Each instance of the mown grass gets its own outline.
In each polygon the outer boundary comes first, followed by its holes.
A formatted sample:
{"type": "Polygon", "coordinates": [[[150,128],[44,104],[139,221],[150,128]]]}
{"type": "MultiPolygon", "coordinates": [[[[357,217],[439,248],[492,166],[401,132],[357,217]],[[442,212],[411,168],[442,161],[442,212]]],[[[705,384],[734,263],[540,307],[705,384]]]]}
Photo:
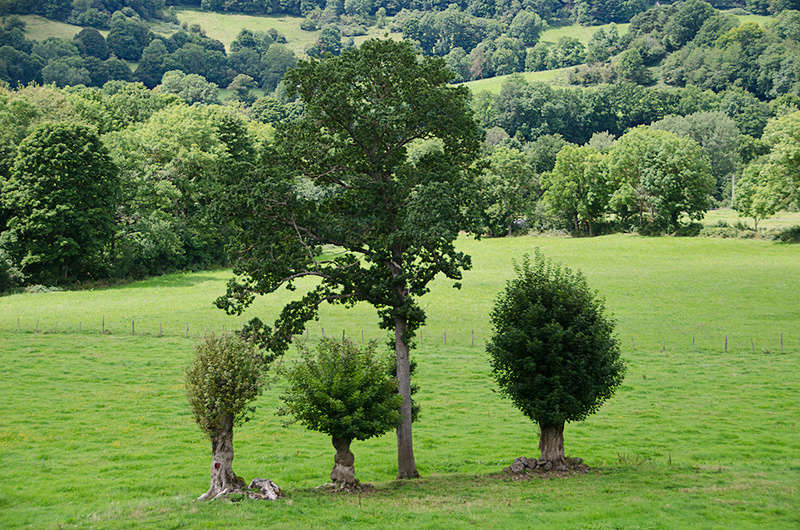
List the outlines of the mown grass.
{"type": "MultiPolygon", "coordinates": [[[[172,275],[106,289],[0,297],[0,418],[0,465],[7,472],[0,491],[0,526],[203,527],[257,526],[502,527],[674,528],[679,527],[798,527],[800,517],[796,510],[800,477],[799,405],[795,393],[800,370],[800,309],[795,298],[800,276],[800,247],[762,241],[689,238],[645,238],[620,235],[589,239],[527,237],[459,242],[475,259],[460,291],[439,279],[422,302],[430,316],[417,352],[422,417],[415,427],[415,450],[423,481],[394,483],[394,436],[354,443],[358,476],[378,486],[374,494],[336,497],[312,490],[326,480],[332,461],[331,441],[296,425],[284,426],[274,412],[282,384],[274,383],[258,401],[256,417],[236,432],[236,470],[245,477],[268,476],[288,491],[279,503],[192,504],[191,500],[207,487],[208,446],[190,416],[183,393],[182,372],[191,359],[193,339],[182,338],[186,321],[192,331],[236,324],[210,305],[221,292],[228,270],[172,275]],[[491,477],[518,455],[536,456],[536,428],[495,392],[482,348],[491,301],[512,273],[511,260],[538,246],[552,257],[584,271],[617,318],[623,353],[629,367],[625,383],[612,400],[586,422],[567,426],[567,453],[582,457],[598,471],[574,478],[516,482],[491,477]],[[111,335],[99,334],[100,315],[105,315],[111,335]],[[136,316],[136,336],[129,336],[131,316],[136,316]],[[31,331],[33,318],[40,319],[39,334],[31,331]],[[784,331],[784,353],[779,353],[779,332],[784,331]],[[156,337],[159,322],[163,323],[166,337],[156,337]],[[723,336],[728,334],[730,351],[723,352],[723,336]],[[16,333],[16,318],[21,314],[23,330],[16,333]],[[58,320],[57,334],[48,328],[58,320]]],[[[327,308],[310,328],[312,338],[326,333],[382,338],[373,309],[361,306],[353,309],[327,308]]],[[[280,293],[259,302],[253,312],[270,318],[287,296],[280,293]]]]}

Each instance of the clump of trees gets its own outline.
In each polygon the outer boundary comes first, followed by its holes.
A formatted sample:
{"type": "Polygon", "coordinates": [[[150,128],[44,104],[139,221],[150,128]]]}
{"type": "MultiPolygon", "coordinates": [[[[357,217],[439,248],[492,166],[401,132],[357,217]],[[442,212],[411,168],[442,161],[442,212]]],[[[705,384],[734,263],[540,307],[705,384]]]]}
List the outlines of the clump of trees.
{"type": "Polygon", "coordinates": [[[491,316],[493,334],[486,347],[494,377],[502,393],[530,419],[539,425],[541,459],[553,469],[564,469],[567,465],[564,452],[564,427],[566,422],[579,421],[596,412],[603,403],[610,398],[623,379],[625,368],[620,356],[618,341],[613,332],[614,323],[605,313],[603,302],[590,287],[582,275],[549,261],[537,250],[532,261],[526,256],[515,268],[516,274],[496,300],[491,316]]]}
{"type": "Polygon", "coordinates": [[[197,500],[210,500],[245,488],[245,481],[233,471],[234,454],[233,437],[233,428],[248,420],[251,413],[255,410],[250,404],[262,391],[263,383],[262,360],[254,346],[231,333],[219,336],[210,335],[197,345],[195,359],[186,371],[185,378],[187,395],[194,418],[201,430],[209,436],[212,452],[209,489],[197,500]]]}
{"type": "Polygon", "coordinates": [[[349,447],[353,440],[364,440],[381,435],[398,426],[400,419],[400,407],[403,399],[398,392],[397,381],[392,375],[394,361],[389,357],[382,357],[377,354],[377,344],[373,342],[360,348],[348,340],[338,341],[324,338],[312,351],[305,343],[300,345],[300,360],[284,371],[289,385],[281,398],[284,404],[282,413],[292,415],[296,420],[310,429],[330,435],[336,452],[330,478],[337,489],[353,489],[360,482],[355,478],[354,456],[349,447]]]}
{"type": "Polygon", "coordinates": [[[72,40],[52,37],[40,42],[25,39],[25,23],[17,17],[0,18],[0,79],[14,86],[32,82],[54,84],[60,87],[80,85],[99,87],[112,80],[139,81],[149,88],[156,87],[168,71],[180,71],[186,75],[201,76],[203,81],[225,87],[238,75],[249,75],[258,86],[268,91],[274,91],[287,69],[296,63],[295,53],[286,46],[286,39],[276,31],[258,32],[242,30],[232,44],[230,54],[220,41],[209,38],[199,26],[187,26],[167,37],[152,33],[147,24],[136,12],[124,9],[114,13],[111,19],[111,28],[106,38],[94,28],[86,28],[77,33],[72,40]],[[126,61],[138,63],[134,72],[126,61]]]}

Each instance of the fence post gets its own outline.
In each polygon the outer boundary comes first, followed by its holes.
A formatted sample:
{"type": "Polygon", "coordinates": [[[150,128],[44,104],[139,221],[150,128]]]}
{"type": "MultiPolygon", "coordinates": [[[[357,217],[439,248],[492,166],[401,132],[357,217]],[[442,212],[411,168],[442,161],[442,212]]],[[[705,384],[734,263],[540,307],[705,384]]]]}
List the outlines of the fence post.
{"type": "Polygon", "coordinates": [[[324,327],[321,327],[321,334],[322,338],[325,338],[325,332],[324,327]]]}
{"type": "Polygon", "coordinates": [[[662,338],[662,345],[661,352],[665,352],[665,338],[662,338]]]}
{"type": "Polygon", "coordinates": [[[727,354],[728,348],[728,340],[727,335],[725,335],[724,344],[724,350],[727,354]]]}
{"type": "Polygon", "coordinates": [[[187,322],[185,325],[185,338],[188,338],[189,336],[189,327],[187,322]]]}
{"type": "Polygon", "coordinates": [[[159,326],[159,337],[163,336],[163,323],[160,323],[159,326]]]}
{"type": "Polygon", "coordinates": [[[756,353],[755,352],[754,342],[752,338],[750,339],[751,345],[751,349],[752,353],[756,353]]]}
{"type": "Polygon", "coordinates": [[[82,331],[82,323],[83,322],[79,321],[78,331],[79,335],[82,331]]]}
{"type": "Polygon", "coordinates": [[[695,347],[695,337],[693,334],[692,339],[692,351],[694,351],[695,347]]]}
{"type": "Polygon", "coordinates": [[[472,346],[473,348],[475,344],[474,328],[471,332],[472,346]]]}
{"type": "Polygon", "coordinates": [[[103,335],[105,332],[105,323],[104,314],[102,317],[101,331],[103,335]]]}
{"type": "Polygon", "coordinates": [[[362,327],[361,332],[361,343],[363,346],[364,342],[364,331],[362,327]]]}
{"type": "Polygon", "coordinates": [[[134,319],[132,319],[131,322],[131,334],[132,336],[135,335],[135,326],[134,319]]]}
{"type": "Polygon", "coordinates": [[[447,338],[446,331],[444,331],[443,334],[443,341],[446,346],[447,343],[447,338]]]}
{"type": "Polygon", "coordinates": [[[784,351],[783,338],[783,334],[781,331],[780,336],[780,350],[782,354],[784,351]]]}
{"type": "Polygon", "coordinates": [[[345,329],[343,329],[342,332],[342,342],[346,341],[345,340],[345,329]]]}
{"type": "Polygon", "coordinates": [[[35,325],[35,332],[38,333],[39,329],[39,321],[37,318],[35,325]]]}
{"type": "Polygon", "coordinates": [[[17,321],[17,333],[20,333],[20,319],[18,316],[17,321]]]}

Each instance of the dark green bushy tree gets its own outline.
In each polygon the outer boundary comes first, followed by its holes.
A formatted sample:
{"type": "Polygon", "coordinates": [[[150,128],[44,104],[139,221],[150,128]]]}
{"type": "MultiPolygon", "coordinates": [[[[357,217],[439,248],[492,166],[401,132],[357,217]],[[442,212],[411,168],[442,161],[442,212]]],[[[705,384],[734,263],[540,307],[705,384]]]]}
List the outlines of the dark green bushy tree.
{"type": "Polygon", "coordinates": [[[610,398],[623,379],[624,369],[617,340],[613,332],[614,322],[606,316],[603,302],[589,286],[583,276],[548,260],[537,250],[532,263],[527,256],[515,268],[517,273],[497,299],[491,314],[493,334],[487,346],[494,377],[503,393],[529,418],[539,425],[541,459],[551,464],[554,469],[565,468],[563,434],[565,422],[582,420],[597,411],[603,402],[610,398]]]}
{"type": "Polygon", "coordinates": [[[400,419],[399,408],[403,399],[398,393],[396,379],[390,375],[393,363],[390,357],[380,358],[375,351],[377,346],[374,342],[360,349],[351,342],[325,339],[311,352],[304,343],[300,348],[301,360],[285,371],[288,381],[288,387],[282,397],[285,407],[281,413],[290,414],[309,429],[330,435],[336,452],[331,479],[336,486],[341,488],[350,487],[358,484],[354,471],[354,456],[350,449],[352,439],[364,440],[381,435],[398,426],[400,419]]]}
{"type": "Polygon", "coordinates": [[[12,215],[0,242],[15,265],[30,283],[61,284],[97,276],[101,272],[102,252],[111,240],[114,230],[114,209],[119,186],[117,170],[94,129],[81,125],[63,123],[41,125],[21,142],[8,179],[2,184],[2,206],[12,215]]]}
{"type": "Polygon", "coordinates": [[[286,305],[273,330],[254,320],[249,330],[259,331],[274,351],[285,347],[292,335],[301,333],[306,322],[315,317],[322,302],[352,304],[363,300],[377,307],[383,328],[392,330],[401,403],[402,424],[398,427],[398,476],[405,479],[418,476],[413,454],[411,387],[409,349],[416,330],[426,318],[416,299],[429,291],[428,283],[439,274],[459,281],[463,270],[470,267],[470,258],[453,245],[460,230],[471,228],[474,185],[469,169],[479,152],[482,137],[469,109],[467,88],[448,86],[451,74],[441,59],[418,58],[410,43],[372,40],[333,58],[303,61],[287,74],[286,87],[303,102],[305,112],[299,119],[277,125],[275,144],[284,163],[275,165],[275,155],[265,154],[263,169],[226,184],[226,215],[237,227],[234,246],[236,279],[229,281],[227,294],[216,305],[238,315],[259,295],[273,292],[285,285],[293,289],[295,279],[308,276],[321,279],[302,299],[286,305]],[[440,139],[441,149],[433,149],[414,162],[406,155],[409,144],[417,139],[440,139]],[[342,250],[334,255],[322,253],[327,244],[342,250]]]}
{"type": "Polygon", "coordinates": [[[234,457],[233,440],[233,427],[246,421],[253,410],[248,404],[262,392],[262,364],[254,347],[233,334],[226,334],[216,338],[213,333],[196,346],[196,358],[185,373],[187,395],[194,418],[200,427],[210,438],[212,450],[211,477],[209,490],[197,500],[209,500],[244,487],[245,481],[235,474],[232,467],[234,457]]]}

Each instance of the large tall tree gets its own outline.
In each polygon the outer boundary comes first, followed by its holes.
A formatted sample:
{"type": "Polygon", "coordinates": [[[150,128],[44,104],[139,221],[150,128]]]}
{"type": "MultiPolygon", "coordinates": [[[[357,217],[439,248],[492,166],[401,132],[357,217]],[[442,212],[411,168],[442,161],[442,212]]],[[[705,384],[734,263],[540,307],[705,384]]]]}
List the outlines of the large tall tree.
{"type": "Polygon", "coordinates": [[[0,243],[28,282],[52,285],[96,277],[102,268],[102,252],[112,239],[114,228],[114,206],[119,186],[118,171],[93,128],[74,124],[45,124],[36,129],[21,142],[7,180],[2,183],[2,204],[11,215],[0,243]]]}
{"type": "Polygon", "coordinates": [[[277,126],[275,148],[279,153],[267,154],[260,170],[228,184],[227,212],[237,225],[235,278],[229,282],[227,294],[216,303],[229,312],[240,313],[258,295],[274,292],[282,286],[293,288],[297,279],[311,276],[320,280],[301,299],[286,306],[272,329],[252,320],[247,330],[259,333],[266,346],[279,353],[308,320],[315,318],[320,304],[326,302],[350,305],[363,300],[377,307],[382,327],[393,331],[398,385],[402,396],[401,423],[397,429],[398,478],[418,477],[412,446],[412,411],[409,352],[415,332],[426,318],[416,299],[428,292],[428,284],[438,273],[457,281],[472,262],[453,245],[460,230],[470,227],[474,184],[469,168],[478,155],[482,138],[471,113],[466,88],[448,86],[451,74],[441,59],[418,58],[410,44],[373,39],[334,58],[304,60],[286,74],[286,85],[291,96],[298,96],[306,108],[302,118],[277,126]],[[407,147],[416,140],[438,138],[441,146],[416,159],[407,156],[407,147]],[[334,246],[338,251],[323,253],[323,248],[334,246]]]}

